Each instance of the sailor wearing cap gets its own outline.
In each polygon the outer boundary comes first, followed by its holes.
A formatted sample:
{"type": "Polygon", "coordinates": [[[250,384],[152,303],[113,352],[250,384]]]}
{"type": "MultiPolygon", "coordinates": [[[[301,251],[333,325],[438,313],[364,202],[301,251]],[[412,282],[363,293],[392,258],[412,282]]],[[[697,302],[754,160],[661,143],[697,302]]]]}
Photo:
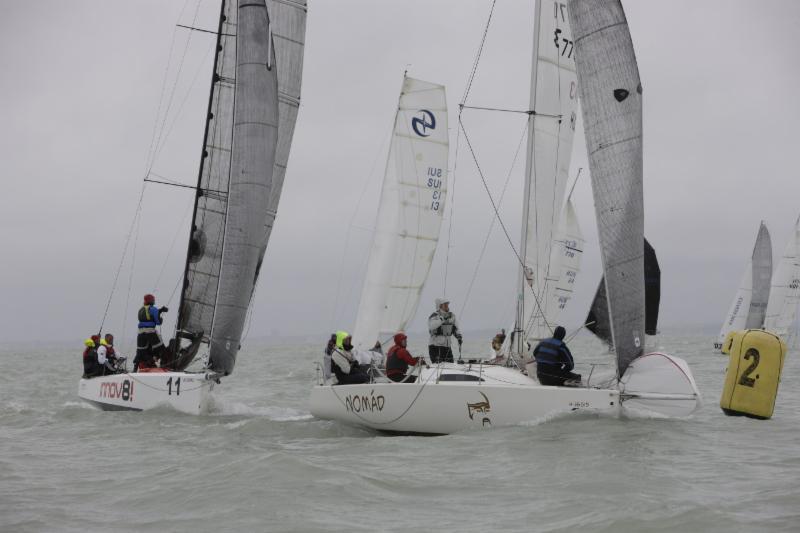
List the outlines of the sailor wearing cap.
{"type": "Polygon", "coordinates": [[[429,347],[429,355],[433,363],[444,362],[453,362],[452,339],[454,336],[460,347],[462,343],[462,336],[458,327],[455,315],[449,309],[449,300],[445,298],[439,298],[435,300],[436,308],[435,312],[430,315],[428,324],[430,336],[429,347]]]}

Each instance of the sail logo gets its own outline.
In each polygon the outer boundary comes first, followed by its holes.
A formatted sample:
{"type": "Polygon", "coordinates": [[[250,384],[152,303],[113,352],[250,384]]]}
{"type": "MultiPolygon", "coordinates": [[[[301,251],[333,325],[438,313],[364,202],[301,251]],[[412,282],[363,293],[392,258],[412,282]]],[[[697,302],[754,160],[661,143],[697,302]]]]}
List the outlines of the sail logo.
{"type": "Polygon", "coordinates": [[[411,122],[412,128],[417,135],[421,137],[427,137],[431,134],[427,131],[436,129],[436,120],[434,115],[430,111],[422,109],[424,110],[420,110],[420,116],[414,117],[411,122]]]}
{"type": "Polygon", "coordinates": [[[491,425],[491,420],[487,415],[491,410],[491,406],[488,397],[482,392],[478,392],[485,400],[481,402],[467,403],[467,411],[470,420],[474,420],[474,414],[483,414],[481,421],[482,426],[491,425]]]}

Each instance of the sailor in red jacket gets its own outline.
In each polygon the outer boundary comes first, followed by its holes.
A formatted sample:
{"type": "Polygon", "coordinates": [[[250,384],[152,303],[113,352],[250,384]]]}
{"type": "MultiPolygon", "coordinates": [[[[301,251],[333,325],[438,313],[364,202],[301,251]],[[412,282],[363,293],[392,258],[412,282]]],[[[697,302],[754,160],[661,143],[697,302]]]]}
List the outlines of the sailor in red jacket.
{"type": "Polygon", "coordinates": [[[406,348],[407,344],[407,337],[403,332],[398,332],[394,337],[395,344],[388,350],[386,365],[386,376],[393,381],[398,382],[403,381],[406,383],[412,383],[416,380],[416,376],[406,376],[409,365],[415,366],[421,363],[427,365],[422,357],[412,357],[406,348]]]}

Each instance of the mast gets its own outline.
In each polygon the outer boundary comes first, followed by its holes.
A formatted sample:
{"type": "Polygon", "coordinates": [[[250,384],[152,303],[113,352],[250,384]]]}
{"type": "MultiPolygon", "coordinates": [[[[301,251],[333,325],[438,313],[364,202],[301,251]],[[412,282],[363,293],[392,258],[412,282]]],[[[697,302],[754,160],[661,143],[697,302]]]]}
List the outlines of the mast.
{"type": "Polygon", "coordinates": [[[531,73],[526,160],[526,164],[523,199],[524,197],[520,251],[520,266],[518,280],[517,306],[514,333],[517,345],[517,354],[525,354],[525,310],[524,297],[527,283],[526,276],[527,243],[528,237],[528,222],[530,211],[530,192],[531,182],[535,173],[533,157],[535,146],[535,115],[540,29],[541,7],[541,0],[536,0],[534,11],[534,29],[531,62],[531,73]]]}

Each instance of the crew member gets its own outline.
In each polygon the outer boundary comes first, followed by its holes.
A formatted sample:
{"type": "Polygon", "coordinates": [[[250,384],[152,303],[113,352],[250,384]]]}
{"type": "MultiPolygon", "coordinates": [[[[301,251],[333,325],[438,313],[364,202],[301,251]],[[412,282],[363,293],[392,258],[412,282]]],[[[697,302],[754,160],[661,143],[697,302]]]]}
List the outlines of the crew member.
{"type": "Polygon", "coordinates": [[[459,330],[454,313],[450,312],[449,307],[449,300],[441,298],[436,300],[436,311],[430,315],[428,323],[430,336],[429,347],[429,355],[433,363],[446,362],[453,362],[452,341],[452,337],[455,337],[460,348],[462,341],[462,336],[459,330]]]}
{"type": "Polygon", "coordinates": [[[90,378],[102,375],[101,370],[98,364],[97,351],[97,345],[100,341],[100,337],[98,335],[94,335],[84,341],[85,348],[83,354],[83,365],[84,369],[83,378],[90,378]]]}
{"type": "Polygon", "coordinates": [[[352,384],[365,383],[369,382],[369,377],[359,363],[354,355],[351,336],[346,331],[338,331],[336,334],[336,342],[331,354],[331,369],[335,375],[339,384],[352,384]]]}
{"type": "Polygon", "coordinates": [[[113,345],[114,338],[112,334],[108,333],[100,342],[100,345],[97,349],[97,356],[98,362],[104,374],[108,374],[117,373],[121,365],[125,359],[121,354],[117,353],[113,345]]]}
{"type": "Polygon", "coordinates": [[[542,385],[547,385],[564,386],[566,380],[576,384],[580,382],[581,376],[572,372],[574,366],[574,362],[571,352],[563,341],[566,331],[562,326],[556,326],[552,338],[542,340],[535,348],[533,352],[537,365],[537,378],[542,385]]]}
{"type": "Polygon", "coordinates": [[[407,336],[402,332],[398,332],[394,337],[394,344],[389,350],[387,355],[386,370],[386,376],[393,381],[398,382],[414,383],[417,377],[412,375],[406,376],[409,365],[426,364],[422,357],[412,357],[407,348],[407,336]]]}
{"type": "Polygon", "coordinates": [[[168,312],[168,308],[164,306],[158,309],[155,305],[155,297],[151,294],[144,295],[144,303],[138,313],[138,321],[137,350],[133,365],[134,367],[134,372],[144,368],[154,368],[156,365],[156,360],[162,357],[164,350],[164,346],[156,327],[162,324],[162,314],[168,312]]]}

